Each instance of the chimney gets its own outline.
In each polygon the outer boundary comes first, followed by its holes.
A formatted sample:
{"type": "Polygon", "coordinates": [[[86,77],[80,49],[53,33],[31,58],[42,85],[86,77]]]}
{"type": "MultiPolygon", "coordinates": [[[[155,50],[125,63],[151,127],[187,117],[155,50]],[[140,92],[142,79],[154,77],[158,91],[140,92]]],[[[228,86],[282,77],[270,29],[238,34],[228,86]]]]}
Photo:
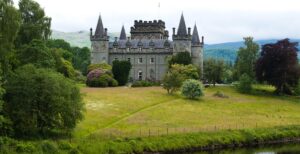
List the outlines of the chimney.
{"type": "Polygon", "coordinates": [[[173,35],[177,35],[175,33],[175,28],[173,28],[173,35]]]}
{"type": "Polygon", "coordinates": [[[202,40],[201,43],[204,44],[204,36],[202,36],[202,40]]]}
{"type": "Polygon", "coordinates": [[[192,28],[188,27],[188,35],[191,35],[191,29],[192,28]]]}
{"type": "Polygon", "coordinates": [[[90,37],[92,37],[93,33],[93,29],[91,27],[90,29],[90,37]]]}
{"type": "Polygon", "coordinates": [[[107,36],[107,28],[103,29],[105,30],[105,34],[103,35],[107,36]]]}

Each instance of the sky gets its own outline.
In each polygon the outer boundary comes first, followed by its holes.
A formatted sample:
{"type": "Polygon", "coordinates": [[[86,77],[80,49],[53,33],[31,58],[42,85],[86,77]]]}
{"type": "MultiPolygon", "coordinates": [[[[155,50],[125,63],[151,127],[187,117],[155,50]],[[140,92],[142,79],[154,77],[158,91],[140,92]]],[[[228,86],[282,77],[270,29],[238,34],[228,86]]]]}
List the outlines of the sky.
{"type": "MultiPolygon", "coordinates": [[[[183,12],[187,26],[193,28],[196,22],[199,34],[205,37],[205,43],[215,43],[241,41],[244,36],[251,36],[258,40],[263,39],[300,38],[300,0],[36,0],[46,12],[46,15],[52,17],[52,29],[65,32],[73,32],[82,30],[87,31],[92,27],[94,30],[100,13],[103,21],[104,27],[108,28],[108,32],[119,32],[124,24],[127,33],[130,33],[130,27],[133,26],[134,20],[155,20],[162,19],[165,23],[171,35],[173,26],[177,29],[181,14],[183,12]]],[[[16,6],[19,0],[14,0],[16,6]]]]}

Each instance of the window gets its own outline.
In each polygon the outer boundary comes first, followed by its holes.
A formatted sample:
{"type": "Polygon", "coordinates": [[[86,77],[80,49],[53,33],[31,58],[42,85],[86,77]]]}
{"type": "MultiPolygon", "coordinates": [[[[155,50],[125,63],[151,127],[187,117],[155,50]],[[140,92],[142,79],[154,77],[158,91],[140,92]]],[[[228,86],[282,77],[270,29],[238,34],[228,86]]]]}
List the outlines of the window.
{"type": "Polygon", "coordinates": [[[142,48],[139,48],[139,51],[142,51],[142,48]]]}
{"type": "Polygon", "coordinates": [[[139,71],[138,74],[138,80],[142,80],[143,75],[142,77],[142,71],[139,71]]]}
{"type": "Polygon", "coordinates": [[[139,58],[138,62],[140,63],[144,63],[143,62],[142,58],[139,58]]]}
{"type": "Polygon", "coordinates": [[[115,58],[114,61],[118,60],[118,58],[115,58]]]}
{"type": "Polygon", "coordinates": [[[130,63],[131,59],[130,58],[127,59],[130,63]]]}
{"type": "Polygon", "coordinates": [[[150,60],[150,64],[153,64],[155,60],[156,59],[152,58],[150,60]]]}

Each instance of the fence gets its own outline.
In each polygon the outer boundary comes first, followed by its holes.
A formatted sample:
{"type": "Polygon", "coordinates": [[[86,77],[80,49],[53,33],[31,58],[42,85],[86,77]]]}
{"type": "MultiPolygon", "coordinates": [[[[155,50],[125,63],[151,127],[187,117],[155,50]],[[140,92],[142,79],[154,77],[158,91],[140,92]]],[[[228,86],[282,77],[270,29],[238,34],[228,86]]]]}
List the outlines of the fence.
{"type": "Polygon", "coordinates": [[[239,123],[241,124],[223,125],[213,125],[202,127],[191,127],[187,128],[181,127],[174,127],[154,128],[156,127],[148,128],[142,128],[131,130],[126,129],[128,128],[124,128],[123,130],[115,128],[109,128],[99,131],[90,135],[91,138],[109,139],[126,138],[144,137],[163,136],[167,135],[184,134],[189,133],[210,132],[214,132],[222,130],[240,130],[244,129],[263,128],[267,128],[279,126],[293,126],[298,125],[300,124],[292,123],[288,123],[290,124],[284,123],[275,125],[273,124],[263,124],[253,123],[249,124],[245,123],[239,123]]]}

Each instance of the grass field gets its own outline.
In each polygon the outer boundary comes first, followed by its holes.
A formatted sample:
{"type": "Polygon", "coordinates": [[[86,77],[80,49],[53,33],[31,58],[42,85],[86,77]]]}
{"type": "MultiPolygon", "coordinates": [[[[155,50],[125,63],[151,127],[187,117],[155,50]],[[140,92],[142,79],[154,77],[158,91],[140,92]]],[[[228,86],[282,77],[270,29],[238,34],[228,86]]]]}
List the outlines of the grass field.
{"type": "Polygon", "coordinates": [[[80,123],[75,130],[74,138],[91,137],[100,138],[106,136],[126,137],[139,136],[148,136],[150,130],[150,135],[159,135],[169,133],[182,133],[204,131],[216,131],[222,129],[234,129],[271,127],[275,126],[300,125],[300,102],[299,98],[289,96],[274,96],[271,92],[274,88],[266,86],[256,86],[255,88],[261,91],[251,95],[237,93],[233,87],[213,87],[205,89],[205,96],[198,100],[187,100],[178,94],[172,95],[168,95],[165,90],[160,87],[140,88],[130,88],[124,87],[96,89],[98,88],[82,88],[86,105],[86,115],[85,120],[80,123]],[[212,96],[218,91],[222,92],[230,98],[223,98],[212,96]]]}

